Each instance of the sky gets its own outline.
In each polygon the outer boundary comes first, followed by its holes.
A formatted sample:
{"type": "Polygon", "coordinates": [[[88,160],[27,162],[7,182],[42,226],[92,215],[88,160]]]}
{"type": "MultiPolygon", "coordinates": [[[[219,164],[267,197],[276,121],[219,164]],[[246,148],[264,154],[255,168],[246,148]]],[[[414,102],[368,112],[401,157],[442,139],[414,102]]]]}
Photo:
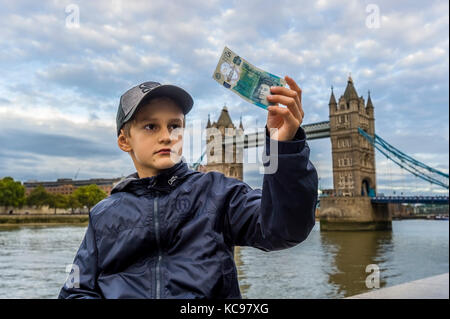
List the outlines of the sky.
{"type": "MultiPolygon", "coordinates": [[[[375,111],[375,132],[401,151],[430,166],[449,174],[449,1],[336,1],[330,0],[308,1],[187,1],[151,0],[147,1],[1,1],[0,32],[0,177],[11,176],[17,180],[55,180],[59,178],[108,178],[125,176],[135,171],[130,156],[118,148],[115,130],[115,119],[120,96],[131,87],[145,81],[155,81],[174,84],[185,88],[194,98],[194,108],[187,116],[187,125],[198,123],[205,127],[209,113],[213,122],[217,120],[223,106],[227,107],[236,126],[241,115],[245,129],[264,128],[268,112],[246,102],[216,83],[211,76],[225,45],[256,66],[280,76],[288,75],[295,79],[303,91],[304,124],[328,120],[328,103],[332,85],[337,99],[343,94],[350,72],[359,96],[366,98],[370,89],[375,111]]],[[[385,194],[449,194],[447,190],[420,180],[401,169],[376,151],[377,190],[385,194]]],[[[321,188],[333,188],[330,138],[308,141],[312,162],[318,171],[321,188]]],[[[257,169],[244,165],[244,181],[254,187],[261,187],[263,177],[257,169]]],[[[201,153],[199,148],[191,152],[187,162],[197,160],[201,153]]],[[[203,133],[198,129],[195,133],[200,141],[203,133]]]]}

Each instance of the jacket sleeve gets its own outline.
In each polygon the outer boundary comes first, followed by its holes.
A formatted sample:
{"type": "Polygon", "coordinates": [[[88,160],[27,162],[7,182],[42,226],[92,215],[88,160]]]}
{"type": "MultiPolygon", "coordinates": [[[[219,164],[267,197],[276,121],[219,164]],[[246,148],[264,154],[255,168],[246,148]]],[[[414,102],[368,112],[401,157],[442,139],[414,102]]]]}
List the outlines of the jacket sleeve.
{"type": "Polygon", "coordinates": [[[285,249],[296,245],[306,239],[315,224],[315,210],[318,197],[318,175],[316,169],[309,159],[310,151],[303,128],[299,127],[293,140],[287,141],[271,141],[278,144],[278,156],[274,150],[270,155],[270,137],[266,126],[265,146],[264,153],[278,158],[278,166],[274,173],[266,174],[268,165],[264,164],[263,189],[253,189],[245,183],[235,179],[227,178],[226,192],[228,192],[226,201],[225,228],[233,246],[251,246],[266,251],[285,249]]]}
{"type": "Polygon", "coordinates": [[[60,299],[84,299],[103,298],[97,284],[98,270],[97,262],[98,256],[96,245],[95,234],[90,215],[87,229],[84,237],[72,264],[72,270],[68,277],[68,278],[61,290],[58,297],[60,299]]]}

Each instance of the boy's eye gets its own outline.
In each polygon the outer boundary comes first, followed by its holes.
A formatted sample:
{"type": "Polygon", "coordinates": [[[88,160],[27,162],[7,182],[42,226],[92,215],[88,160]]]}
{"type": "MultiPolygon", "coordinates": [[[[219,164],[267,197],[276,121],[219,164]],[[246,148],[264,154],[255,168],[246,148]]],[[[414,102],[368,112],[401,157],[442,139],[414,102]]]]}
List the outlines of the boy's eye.
{"type": "MultiPolygon", "coordinates": [[[[155,130],[157,127],[157,125],[153,124],[147,124],[143,127],[146,129],[151,130],[155,130]]],[[[173,129],[179,128],[182,126],[178,124],[173,124],[169,126],[169,127],[173,129]]]]}
{"type": "Polygon", "coordinates": [[[148,124],[143,128],[153,130],[155,130],[153,129],[157,126],[153,124],[148,124]]]}

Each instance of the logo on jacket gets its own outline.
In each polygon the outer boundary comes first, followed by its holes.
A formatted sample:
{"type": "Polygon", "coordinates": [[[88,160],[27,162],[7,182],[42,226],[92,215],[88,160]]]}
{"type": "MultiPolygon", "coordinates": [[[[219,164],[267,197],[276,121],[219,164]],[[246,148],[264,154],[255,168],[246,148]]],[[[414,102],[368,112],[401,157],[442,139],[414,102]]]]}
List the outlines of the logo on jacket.
{"type": "Polygon", "coordinates": [[[184,197],[177,199],[175,202],[175,208],[178,213],[183,213],[189,210],[190,204],[190,202],[189,198],[185,197],[184,197]]]}
{"type": "Polygon", "coordinates": [[[192,213],[191,210],[191,200],[186,196],[181,196],[173,201],[172,207],[178,221],[185,220],[192,213]]]}

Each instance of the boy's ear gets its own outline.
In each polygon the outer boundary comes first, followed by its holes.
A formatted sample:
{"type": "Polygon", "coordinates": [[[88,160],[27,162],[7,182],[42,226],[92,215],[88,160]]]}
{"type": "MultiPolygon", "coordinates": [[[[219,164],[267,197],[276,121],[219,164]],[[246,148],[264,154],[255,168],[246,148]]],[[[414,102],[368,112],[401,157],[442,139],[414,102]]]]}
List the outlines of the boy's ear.
{"type": "Polygon", "coordinates": [[[117,141],[119,148],[125,152],[129,153],[132,149],[130,144],[129,143],[129,139],[125,136],[124,131],[125,130],[121,129],[120,134],[117,141]]]}

